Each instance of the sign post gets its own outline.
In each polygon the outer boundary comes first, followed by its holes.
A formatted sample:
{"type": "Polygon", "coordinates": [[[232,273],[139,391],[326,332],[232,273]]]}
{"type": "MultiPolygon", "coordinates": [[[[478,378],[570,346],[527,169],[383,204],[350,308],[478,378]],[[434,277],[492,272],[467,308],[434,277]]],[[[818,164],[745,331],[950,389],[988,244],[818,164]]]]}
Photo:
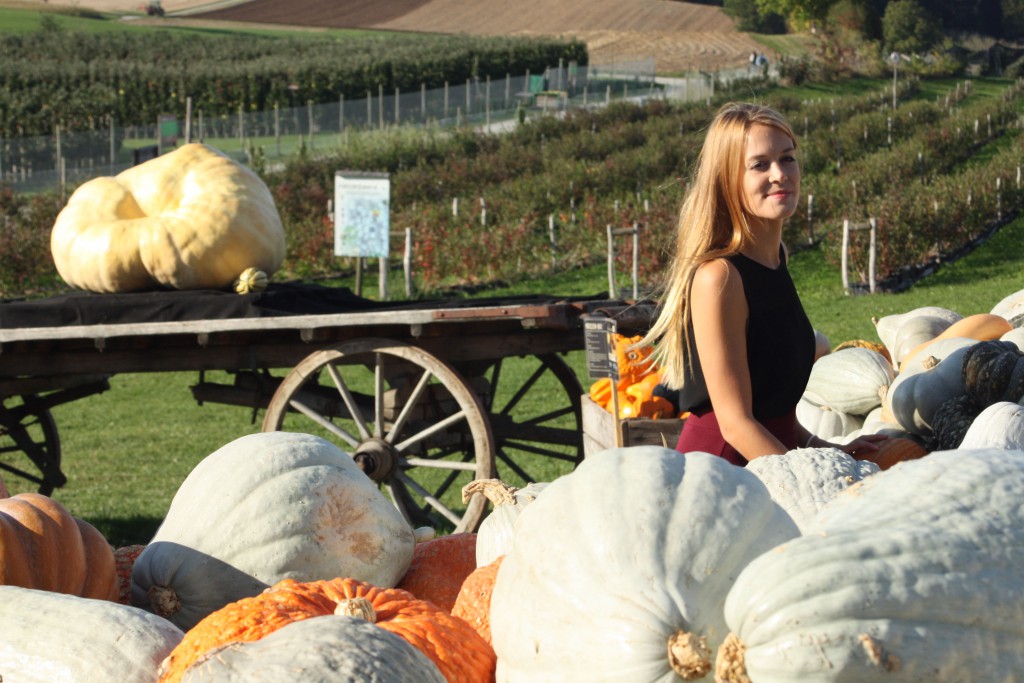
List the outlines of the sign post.
{"type": "Polygon", "coordinates": [[[611,393],[611,409],[616,447],[623,447],[622,431],[620,426],[617,385],[619,378],[619,371],[613,338],[616,331],[616,321],[610,318],[597,316],[583,316],[586,358],[588,373],[591,379],[609,378],[611,393]]]}
{"type": "MultiPolygon", "coordinates": [[[[390,174],[354,171],[337,171],[335,177],[335,189],[334,252],[336,256],[357,257],[357,272],[361,275],[362,258],[369,257],[388,258],[390,242],[390,174]]],[[[361,295],[361,276],[357,280],[357,295],[361,295]]]]}

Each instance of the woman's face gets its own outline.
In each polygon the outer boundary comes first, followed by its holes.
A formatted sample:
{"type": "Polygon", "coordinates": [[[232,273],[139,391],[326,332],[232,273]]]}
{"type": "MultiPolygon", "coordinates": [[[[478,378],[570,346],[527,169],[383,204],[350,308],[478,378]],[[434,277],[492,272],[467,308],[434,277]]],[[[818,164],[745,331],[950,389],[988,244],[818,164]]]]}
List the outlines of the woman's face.
{"type": "Polygon", "coordinates": [[[794,141],[780,129],[765,124],[753,124],[748,132],[745,145],[742,184],[744,207],[752,224],[760,223],[765,224],[780,223],[793,215],[798,207],[800,183],[800,170],[795,155],[794,141]]]}

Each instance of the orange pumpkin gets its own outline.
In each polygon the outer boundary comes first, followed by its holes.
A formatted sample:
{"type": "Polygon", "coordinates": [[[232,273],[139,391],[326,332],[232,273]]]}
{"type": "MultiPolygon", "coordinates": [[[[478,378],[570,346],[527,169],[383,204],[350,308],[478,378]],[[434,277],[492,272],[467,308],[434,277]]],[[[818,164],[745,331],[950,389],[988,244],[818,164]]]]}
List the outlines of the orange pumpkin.
{"type": "Polygon", "coordinates": [[[855,459],[869,461],[878,465],[881,470],[886,470],[898,463],[907,460],[914,460],[925,456],[930,452],[914,440],[904,437],[891,437],[877,443],[879,450],[855,455],[855,459]]]}
{"type": "Polygon", "coordinates": [[[612,382],[610,378],[600,378],[593,383],[589,391],[590,398],[598,405],[603,408],[607,408],[611,401],[612,382]]]}
{"type": "Polygon", "coordinates": [[[165,660],[160,671],[160,683],[178,682],[187,668],[207,652],[230,643],[256,641],[290,623],[314,617],[341,613],[350,614],[348,607],[356,602],[371,609],[362,609],[363,616],[380,627],[403,638],[430,658],[450,683],[476,683],[492,679],[497,661],[492,649],[467,622],[451,615],[427,601],[418,599],[405,590],[380,588],[352,579],[339,578],[305,583],[286,578],[258,595],[231,603],[207,616],[188,631],[184,638],[165,660]]]}
{"type": "Polygon", "coordinates": [[[118,586],[113,550],[99,531],[88,523],[74,517],[61,505],[49,497],[36,493],[24,493],[0,500],[0,584],[64,593],[82,597],[117,601],[118,586]]]}
{"type": "Polygon", "coordinates": [[[953,323],[932,339],[924,342],[915,347],[901,360],[899,369],[902,374],[909,366],[912,360],[922,355],[931,344],[941,340],[957,338],[966,338],[981,341],[995,340],[1013,329],[1013,325],[1001,316],[989,313],[980,313],[965,317],[953,323]]]}
{"type": "Polygon", "coordinates": [[[500,556],[495,561],[477,568],[467,577],[461,588],[452,611],[453,616],[461,618],[471,625],[487,643],[491,645],[490,618],[490,608],[491,598],[497,573],[504,556],[500,556]]]}
{"type": "Polygon", "coordinates": [[[416,544],[412,561],[408,570],[396,588],[408,591],[421,600],[428,600],[446,611],[451,612],[461,587],[466,578],[476,567],[476,533],[459,533],[438,537],[416,544]]]}
{"type": "Polygon", "coordinates": [[[642,336],[627,337],[619,334],[613,334],[613,346],[618,367],[619,379],[619,389],[623,388],[638,381],[644,376],[651,372],[652,365],[649,359],[654,349],[650,346],[637,348],[630,348],[641,340],[642,336]]]}

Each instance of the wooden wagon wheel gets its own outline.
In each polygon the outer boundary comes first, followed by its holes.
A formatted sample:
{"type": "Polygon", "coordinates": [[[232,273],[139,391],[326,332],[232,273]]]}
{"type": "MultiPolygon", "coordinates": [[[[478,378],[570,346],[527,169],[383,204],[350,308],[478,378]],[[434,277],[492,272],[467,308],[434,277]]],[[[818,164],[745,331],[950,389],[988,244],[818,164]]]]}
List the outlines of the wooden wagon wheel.
{"type": "Polygon", "coordinates": [[[581,396],[583,389],[575,372],[560,355],[553,353],[519,358],[506,358],[458,367],[478,389],[488,417],[495,440],[499,479],[511,484],[514,480],[505,470],[510,470],[522,480],[519,484],[538,481],[548,481],[569,471],[581,462],[583,457],[581,396]],[[545,466],[531,466],[527,461],[538,462],[533,456],[563,461],[566,467],[554,470],[545,466]],[[483,382],[474,382],[479,376],[483,382]]]}
{"type": "MultiPolygon", "coordinates": [[[[64,486],[66,478],[60,468],[61,448],[57,427],[47,404],[35,395],[6,397],[0,405],[0,469],[37,484],[39,493],[50,495],[56,487],[64,486]],[[28,464],[11,464],[10,455],[29,460],[39,474],[25,468],[28,464]]],[[[13,463],[20,462],[16,458],[13,463]]]]}
{"type": "Polygon", "coordinates": [[[493,439],[483,406],[459,374],[446,364],[420,348],[392,340],[368,338],[340,343],[307,356],[285,376],[269,403],[262,426],[263,431],[294,431],[320,434],[349,451],[361,468],[387,491],[398,508],[414,526],[448,527],[457,532],[475,530],[485,514],[486,500],[475,495],[465,507],[461,500],[462,487],[474,479],[492,478],[495,473],[493,439]]]}

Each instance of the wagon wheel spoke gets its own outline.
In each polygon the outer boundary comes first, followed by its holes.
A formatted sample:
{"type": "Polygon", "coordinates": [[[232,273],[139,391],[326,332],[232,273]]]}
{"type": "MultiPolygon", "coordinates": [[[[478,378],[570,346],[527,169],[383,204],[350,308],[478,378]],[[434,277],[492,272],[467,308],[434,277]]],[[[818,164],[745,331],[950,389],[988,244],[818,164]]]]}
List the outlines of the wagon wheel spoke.
{"type": "MultiPolygon", "coordinates": [[[[361,410],[356,405],[352,394],[336,366],[332,363],[328,363],[326,367],[333,383],[344,401],[345,405],[357,426],[361,438],[365,440],[370,437],[370,433],[361,410]]],[[[352,444],[357,445],[358,441],[353,438],[352,444]]]]}
{"type": "Polygon", "coordinates": [[[3,459],[0,463],[0,469],[37,485],[39,493],[50,495],[56,487],[66,484],[66,477],[60,468],[61,448],[56,424],[48,407],[35,395],[9,397],[0,404],[0,449],[3,459]]]}
{"type": "Polygon", "coordinates": [[[341,439],[353,447],[357,447],[362,441],[341,427],[332,422],[324,416],[298,399],[292,399],[288,405],[306,416],[327,431],[341,439]]]}
{"type": "Polygon", "coordinates": [[[477,369],[486,380],[486,392],[482,399],[489,412],[489,417],[496,441],[496,455],[499,462],[499,477],[513,484],[550,480],[569,471],[583,459],[581,397],[583,390],[575,373],[561,357],[555,354],[542,354],[530,357],[497,360],[481,371],[477,369]],[[516,387],[516,378],[525,376],[516,387]],[[500,473],[503,468],[508,474],[500,473]]]}
{"type": "Polygon", "coordinates": [[[397,477],[400,481],[421,496],[426,503],[433,509],[440,513],[447,519],[457,526],[461,523],[461,518],[444,504],[439,498],[425,489],[412,479],[403,473],[398,473],[397,477]]]}
{"type": "Polygon", "coordinates": [[[359,339],[338,344],[311,354],[288,373],[271,399],[262,425],[263,431],[285,430],[310,432],[336,442],[350,452],[361,469],[380,485],[406,519],[419,524],[459,531],[474,531],[487,509],[483,497],[475,496],[467,505],[461,502],[461,489],[473,479],[494,477],[495,456],[489,420],[479,399],[458,372],[434,356],[412,345],[385,339],[359,339]]]}

